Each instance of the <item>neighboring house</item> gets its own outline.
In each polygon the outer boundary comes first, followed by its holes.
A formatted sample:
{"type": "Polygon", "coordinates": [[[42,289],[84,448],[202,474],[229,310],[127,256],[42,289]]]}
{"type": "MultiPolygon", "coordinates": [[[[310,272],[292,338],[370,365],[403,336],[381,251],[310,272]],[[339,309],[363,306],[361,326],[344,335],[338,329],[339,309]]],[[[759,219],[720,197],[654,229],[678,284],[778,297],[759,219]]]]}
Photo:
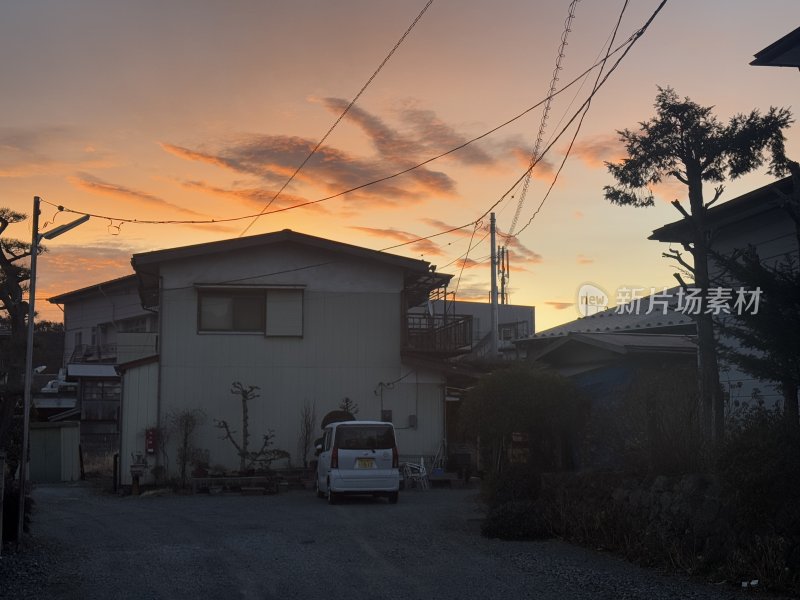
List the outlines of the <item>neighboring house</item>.
{"type": "Polygon", "coordinates": [[[530,362],[549,367],[572,380],[588,400],[592,416],[592,432],[586,456],[574,456],[576,464],[595,467],[618,466],[621,459],[614,440],[623,434],[620,423],[624,419],[626,395],[641,378],[652,382],[654,373],[684,377],[695,372],[697,360],[695,325],[691,317],[677,310],[677,287],[663,294],[671,299],[662,309],[650,310],[649,297],[642,298],[636,303],[602,311],[555,327],[515,343],[530,362]]]}
{"type": "MultiPolygon", "coordinates": [[[[713,251],[729,256],[734,250],[755,246],[762,261],[773,265],[788,257],[798,260],[798,235],[796,225],[785,209],[793,192],[792,179],[787,177],[757,189],[709,209],[706,217],[713,251]]],[[[773,388],[776,383],[759,381],[729,365],[721,364],[720,380],[725,390],[733,399],[748,400],[757,389],[766,402],[773,403],[782,399],[781,393],[773,388]]],[[[692,236],[689,223],[683,219],[664,226],[654,231],[649,239],[678,245],[691,242],[692,236]]],[[[719,266],[712,262],[710,272],[713,287],[735,287],[735,283],[728,281],[719,266]]]]}
{"type": "Polygon", "coordinates": [[[800,28],[798,28],[755,54],[755,58],[749,65],[758,66],[795,67],[800,68],[800,28]]]}
{"type": "Polygon", "coordinates": [[[115,366],[138,356],[153,354],[156,350],[156,335],[158,315],[143,309],[139,300],[137,279],[134,274],[49,298],[49,302],[64,307],[64,362],[67,380],[78,383],[76,412],[80,415],[81,426],[80,433],[82,450],[88,461],[108,459],[119,449],[119,414],[121,393],[120,378],[115,366]]]}
{"type": "Polygon", "coordinates": [[[546,330],[525,339],[518,340],[514,343],[527,356],[527,360],[546,364],[564,375],[577,379],[594,379],[594,371],[601,371],[610,366],[617,367],[626,362],[632,357],[679,354],[683,356],[695,354],[696,325],[691,317],[677,310],[678,298],[678,288],[671,288],[662,294],[669,299],[667,304],[656,308],[650,308],[650,296],[646,296],[635,302],[604,310],[546,330]]]}
{"type": "MultiPolygon", "coordinates": [[[[59,296],[71,336],[72,360],[95,326],[97,345],[111,338],[101,338],[99,323],[117,323],[103,332],[116,334],[117,353],[114,362],[97,362],[93,367],[114,366],[121,375],[120,472],[122,483],[129,484],[132,455],[144,454],[153,468],[159,454],[146,448],[146,430],[167,426],[171,416],[192,409],[202,410],[207,419],[195,434],[194,446],[208,456],[210,463],[236,469],[240,463],[233,446],[222,438],[214,422],[223,419],[241,433],[242,403],[231,391],[233,381],[260,387],[260,397],[248,403],[250,446],[259,446],[263,435],[274,430],[274,446],[291,452],[293,465],[303,464],[297,452],[302,406],[315,406],[317,424],[346,397],[358,404],[358,418],[391,420],[395,424],[401,455],[417,458],[443,456],[445,437],[445,399],[447,376],[441,360],[471,350],[472,318],[451,312],[447,323],[421,322],[409,313],[414,306],[425,306],[430,297],[442,297],[451,276],[435,272],[430,263],[284,230],[273,233],[133,255],[134,276],[116,280],[116,319],[108,318],[111,282],[59,296]],[[136,320],[154,342],[122,360],[120,318],[136,320]]],[[[176,448],[170,447],[171,473],[176,470],[176,448]]],[[[74,369],[90,363],[70,362],[74,369]]]]}
{"type": "MultiPolygon", "coordinates": [[[[471,317],[471,352],[458,355],[460,360],[487,359],[490,351],[491,315],[492,308],[490,303],[468,301],[435,299],[425,305],[412,310],[413,318],[418,319],[420,323],[432,322],[441,324],[449,322],[457,315],[471,317]]],[[[498,335],[500,356],[506,359],[514,359],[518,357],[513,341],[529,337],[535,331],[535,307],[523,305],[498,304],[498,335]]]]}

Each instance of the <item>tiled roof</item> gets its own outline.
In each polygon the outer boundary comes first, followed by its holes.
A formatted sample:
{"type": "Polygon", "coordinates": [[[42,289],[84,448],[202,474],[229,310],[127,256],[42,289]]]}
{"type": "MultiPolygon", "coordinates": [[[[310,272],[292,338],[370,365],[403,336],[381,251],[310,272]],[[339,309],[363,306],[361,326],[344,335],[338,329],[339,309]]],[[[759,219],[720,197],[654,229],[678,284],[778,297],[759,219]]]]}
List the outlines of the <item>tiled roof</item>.
{"type": "Polygon", "coordinates": [[[693,325],[694,321],[690,315],[676,311],[678,286],[667,290],[670,299],[665,314],[662,308],[657,308],[648,314],[649,302],[649,297],[640,298],[638,312],[629,304],[621,305],[621,308],[613,308],[560,325],[533,335],[530,339],[538,339],[558,337],[571,333],[642,332],[657,329],[684,327],[693,325]]]}

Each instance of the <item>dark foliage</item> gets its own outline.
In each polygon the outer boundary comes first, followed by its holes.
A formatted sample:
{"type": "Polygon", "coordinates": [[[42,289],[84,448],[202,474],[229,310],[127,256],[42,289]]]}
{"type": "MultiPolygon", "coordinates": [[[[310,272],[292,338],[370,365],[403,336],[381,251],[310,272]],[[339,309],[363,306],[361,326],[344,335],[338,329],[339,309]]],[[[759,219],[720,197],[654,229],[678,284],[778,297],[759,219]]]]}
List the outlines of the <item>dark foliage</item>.
{"type": "MultiPolygon", "coordinates": [[[[624,130],[618,132],[628,155],[620,163],[605,163],[618,185],[604,187],[605,198],[613,204],[640,207],[653,206],[652,186],[672,177],[687,187],[688,209],[677,199],[672,203],[685,219],[692,237],[683,245],[692,255],[691,265],[677,249],[663,254],[675,260],[684,272],[689,272],[704,297],[710,287],[709,254],[711,247],[711,234],[707,222],[707,213],[710,207],[720,199],[724,189],[722,185],[717,186],[713,199],[705,200],[703,188],[704,183],[720,183],[729,178],[737,178],[763,165],[769,156],[769,172],[776,175],[785,173],[790,167],[785,153],[783,132],[792,122],[791,113],[786,109],[771,108],[764,116],[756,110],[734,116],[725,125],[712,114],[713,107],[703,107],[687,98],[681,99],[672,88],[659,88],[655,104],[656,116],[648,121],[639,123],[639,131],[624,130]]],[[[696,316],[699,346],[701,425],[706,437],[720,443],[724,436],[724,399],[720,387],[714,326],[711,314],[703,310],[696,316]]],[[[675,276],[686,288],[686,283],[679,273],[675,276]]]]}
{"type": "Polygon", "coordinates": [[[492,471],[502,470],[513,433],[527,434],[529,442],[528,462],[534,468],[545,471],[574,468],[589,406],[571,381],[552,371],[524,366],[516,366],[499,370],[485,377],[470,391],[459,412],[460,424],[466,434],[480,437],[482,447],[486,452],[485,462],[492,471]]]}
{"type": "Polygon", "coordinates": [[[734,281],[748,289],[761,291],[758,310],[734,311],[719,323],[721,331],[727,339],[723,338],[723,355],[727,360],[755,378],[776,382],[783,392],[785,404],[784,413],[788,423],[796,428],[800,427],[798,419],[797,390],[800,385],[800,291],[800,267],[789,257],[773,266],[764,263],[753,246],[728,256],[715,256],[716,260],[723,266],[734,281]]]}

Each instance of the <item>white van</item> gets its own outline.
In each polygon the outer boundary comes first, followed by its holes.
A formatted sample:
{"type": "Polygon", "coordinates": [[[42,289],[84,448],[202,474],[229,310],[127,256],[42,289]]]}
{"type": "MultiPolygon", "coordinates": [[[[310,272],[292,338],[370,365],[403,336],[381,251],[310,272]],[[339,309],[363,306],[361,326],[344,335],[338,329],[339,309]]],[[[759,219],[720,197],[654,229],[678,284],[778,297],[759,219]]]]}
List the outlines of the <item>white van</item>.
{"type": "Polygon", "coordinates": [[[327,497],[329,503],[334,504],[342,494],[361,494],[384,495],[392,505],[398,501],[400,477],[399,472],[399,456],[396,444],[394,428],[391,423],[378,421],[345,421],[328,424],[324,429],[322,438],[317,441],[318,462],[316,480],[316,490],[319,497],[327,497]]]}

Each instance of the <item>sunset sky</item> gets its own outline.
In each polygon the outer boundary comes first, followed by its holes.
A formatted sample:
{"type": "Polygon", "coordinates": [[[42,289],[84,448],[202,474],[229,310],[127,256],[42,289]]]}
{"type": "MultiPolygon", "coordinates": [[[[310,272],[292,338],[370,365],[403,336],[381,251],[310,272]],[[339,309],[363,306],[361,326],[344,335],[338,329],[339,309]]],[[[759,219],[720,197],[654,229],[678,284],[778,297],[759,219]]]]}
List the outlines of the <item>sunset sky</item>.
{"type": "MultiPolygon", "coordinates": [[[[542,107],[459,151],[390,180],[302,208],[243,219],[261,212],[366,82],[425,5],[425,0],[299,0],[288,2],[261,0],[140,0],[8,0],[0,7],[0,205],[30,213],[34,196],[75,211],[103,215],[50,242],[39,262],[37,301],[40,318],[61,320],[61,313],[45,298],[131,273],[131,253],[230,238],[288,229],[380,250],[472,222],[500,200],[527,168],[542,117],[542,107]],[[235,220],[219,224],[135,224],[119,220],[235,220]]],[[[700,104],[712,106],[723,121],[736,113],[778,106],[799,110],[800,74],[796,69],[749,67],[752,55],[800,25],[798,0],[670,0],[596,95],[556,186],[529,226],[576,129],[572,124],[535,169],[516,228],[520,235],[507,241],[511,256],[510,302],[537,306],[537,331],[576,318],[576,290],[589,281],[614,296],[616,288],[672,286],[674,267],[660,255],[667,248],[646,239],[653,229],[680,217],[668,201],[685,196],[678,184],[657,188],[658,204],[650,209],[616,208],[603,199],[603,186],[613,183],[602,162],[622,156],[615,131],[651,118],[657,86],[669,86],[700,104]]],[[[270,207],[270,211],[323,198],[407,169],[492,129],[543,100],[547,95],[570,1],[435,0],[329,138],[270,207]]],[[[431,261],[453,277],[459,299],[488,301],[490,273],[487,230],[467,228],[389,251],[431,261]],[[473,241],[462,276],[461,261],[473,241]]],[[[557,87],[569,83],[602,57],[625,1],[585,0],[577,3],[557,87]]],[[[547,147],[588,96],[597,74],[593,72],[553,99],[541,147],[547,147]]],[[[630,0],[614,45],[624,42],[654,12],[660,0],[630,0]]],[[[726,186],[726,200],[771,181],[764,168],[726,186]]],[[[500,231],[509,232],[520,197],[520,185],[495,210],[500,231]]],[[[77,217],[44,204],[40,228],[59,226],[77,217]]],[[[800,135],[797,124],[787,134],[789,155],[800,158],[800,135]]],[[[12,227],[12,235],[30,241],[30,221],[12,227]]]]}

